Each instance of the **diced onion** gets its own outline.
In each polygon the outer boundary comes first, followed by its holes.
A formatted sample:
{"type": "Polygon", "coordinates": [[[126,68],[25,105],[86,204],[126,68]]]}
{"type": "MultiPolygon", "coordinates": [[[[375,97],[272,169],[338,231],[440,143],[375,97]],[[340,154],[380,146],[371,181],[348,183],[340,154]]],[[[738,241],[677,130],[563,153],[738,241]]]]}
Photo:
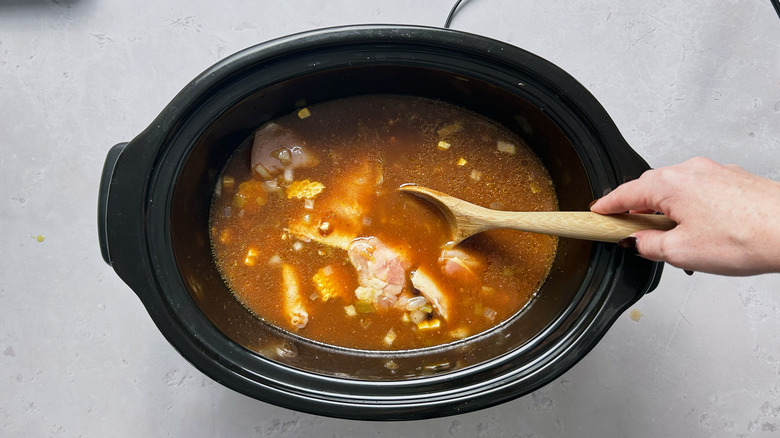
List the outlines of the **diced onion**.
{"type": "Polygon", "coordinates": [[[289,183],[293,181],[293,169],[290,167],[288,167],[284,169],[283,173],[283,177],[284,181],[289,183]]]}
{"type": "Polygon", "coordinates": [[[274,255],[268,259],[268,264],[272,265],[276,265],[281,263],[281,257],[278,255],[274,255]]]}
{"type": "Polygon", "coordinates": [[[415,324],[419,324],[421,322],[426,319],[427,315],[425,312],[419,310],[419,309],[413,311],[409,313],[409,318],[411,322],[415,324]]]}
{"type": "Polygon", "coordinates": [[[302,249],[303,245],[300,241],[295,241],[292,246],[293,250],[298,251],[299,251],[302,249]]]}
{"type": "Polygon", "coordinates": [[[462,158],[459,158],[457,162],[457,166],[461,166],[461,167],[466,165],[467,164],[467,160],[466,159],[461,157],[462,158]]]}
{"type": "Polygon", "coordinates": [[[384,343],[387,345],[392,345],[392,344],[397,337],[397,336],[393,328],[389,328],[391,329],[389,330],[384,338],[384,343]]]}
{"type": "Polygon", "coordinates": [[[372,222],[372,221],[371,217],[365,216],[364,216],[362,220],[363,225],[366,226],[370,226],[372,222]]]}
{"type": "Polygon", "coordinates": [[[451,145],[449,142],[442,140],[438,142],[437,147],[440,150],[446,150],[450,149],[451,145]]]}
{"type": "Polygon", "coordinates": [[[487,318],[491,320],[494,320],[497,315],[497,312],[494,310],[489,308],[485,308],[483,312],[483,315],[487,318]]]}
{"type": "Polygon", "coordinates": [[[263,165],[258,163],[254,168],[254,170],[262,179],[267,180],[271,180],[272,176],[270,173],[263,165]]]}
{"type": "Polygon", "coordinates": [[[325,237],[332,233],[333,229],[330,223],[326,221],[323,221],[318,228],[318,231],[321,236],[325,237]]]}
{"type": "Polygon", "coordinates": [[[322,268],[322,274],[326,276],[328,276],[332,275],[334,271],[332,265],[325,266],[327,267],[322,268]]]}
{"type": "Polygon", "coordinates": [[[513,144],[508,142],[502,141],[498,141],[497,144],[497,148],[499,152],[506,153],[512,155],[516,154],[516,146],[513,144]]]}
{"type": "Polygon", "coordinates": [[[482,176],[482,172],[478,170],[474,169],[471,171],[470,178],[476,181],[480,181],[480,180],[482,176]]]}
{"type": "Polygon", "coordinates": [[[266,192],[271,193],[276,192],[278,188],[278,184],[276,180],[271,180],[267,181],[263,181],[263,187],[266,192]]]}
{"type": "Polygon", "coordinates": [[[291,163],[291,151],[286,148],[282,148],[269,153],[272,157],[277,159],[285,166],[291,163]]]}
{"type": "Polygon", "coordinates": [[[297,114],[300,119],[304,119],[310,117],[311,115],[311,113],[309,109],[308,108],[304,108],[300,110],[299,110],[297,114]]]}
{"type": "Polygon", "coordinates": [[[223,208],[223,217],[230,217],[232,213],[231,207],[229,206],[227,206],[223,208]]]}
{"type": "Polygon", "coordinates": [[[351,317],[352,317],[357,315],[357,312],[354,306],[352,305],[347,305],[349,306],[345,306],[344,309],[347,315],[351,317]]]}
{"type": "Polygon", "coordinates": [[[304,208],[309,210],[313,210],[314,206],[314,201],[311,199],[306,199],[304,202],[304,208]]]}

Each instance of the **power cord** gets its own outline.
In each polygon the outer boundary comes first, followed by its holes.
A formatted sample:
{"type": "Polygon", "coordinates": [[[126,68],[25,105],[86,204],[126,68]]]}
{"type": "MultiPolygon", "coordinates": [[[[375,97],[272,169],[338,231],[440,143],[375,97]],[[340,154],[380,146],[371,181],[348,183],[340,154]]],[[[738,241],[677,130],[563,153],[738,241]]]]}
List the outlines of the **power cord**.
{"type": "MultiPolygon", "coordinates": [[[[459,7],[464,0],[457,0],[456,2],[450,11],[445,22],[444,27],[445,28],[450,28],[451,23],[459,7]]],[[[771,0],[774,2],[780,1],[780,0],[771,0]]]]}
{"type": "MultiPolygon", "coordinates": [[[[444,24],[444,28],[450,28],[451,23],[454,17],[460,6],[465,0],[457,0],[456,2],[450,11],[444,24]]],[[[780,19],[780,0],[770,0],[770,1],[779,17],[780,19]]]]}

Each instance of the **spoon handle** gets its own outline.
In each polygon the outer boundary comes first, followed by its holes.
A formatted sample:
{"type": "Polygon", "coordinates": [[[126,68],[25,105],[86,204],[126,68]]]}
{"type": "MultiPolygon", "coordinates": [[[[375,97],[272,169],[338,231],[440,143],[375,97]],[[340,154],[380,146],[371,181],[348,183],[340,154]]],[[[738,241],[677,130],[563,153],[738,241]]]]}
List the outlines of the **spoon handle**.
{"type": "Polygon", "coordinates": [[[479,220],[484,228],[509,228],[538,233],[548,234],[562,237],[609,242],[617,242],[635,232],[648,229],[665,231],[674,228],[677,224],[666,216],[651,214],[623,214],[605,215],[584,211],[568,212],[564,211],[546,212],[509,212],[489,210],[489,213],[484,213],[479,220]]]}

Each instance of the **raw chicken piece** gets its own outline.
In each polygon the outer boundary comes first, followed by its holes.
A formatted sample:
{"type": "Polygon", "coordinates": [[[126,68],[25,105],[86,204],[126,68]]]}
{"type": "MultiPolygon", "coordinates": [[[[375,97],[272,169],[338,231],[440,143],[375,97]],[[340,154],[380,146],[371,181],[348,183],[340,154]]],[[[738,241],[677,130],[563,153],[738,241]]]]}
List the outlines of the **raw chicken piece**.
{"type": "Polygon", "coordinates": [[[321,244],[347,250],[351,242],[362,234],[364,226],[364,217],[373,204],[377,187],[381,178],[381,171],[378,165],[367,162],[348,170],[326,190],[318,195],[309,214],[308,223],[301,218],[290,221],[288,229],[293,236],[305,241],[315,241],[321,244]],[[328,227],[322,227],[326,222],[328,227]]]}
{"type": "Polygon", "coordinates": [[[290,224],[288,231],[295,237],[305,242],[314,241],[326,246],[347,250],[351,242],[356,238],[357,234],[346,230],[340,229],[328,235],[322,235],[319,231],[318,226],[304,223],[303,221],[298,221],[290,224]]]}
{"type": "Polygon", "coordinates": [[[318,162],[316,157],[302,146],[300,141],[290,132],[276,123],[271,122],[255,131],[251,154],[251,168],[264,179],[268,180],[285,168],[303,168],[316,166],[318,162]]]}
{"type": "Polygon", "coordinates": [[[433,306],[442,318],[448,319],[449,313],[449,298],[442,290],[430,274],[426,272],[422,267],[411,273],[411,280],[412,284],[433,306]]]}
{"type": "Polygon", "coordinates": [[[406,271],[407,267],[403,257],[395,250],[389,247],[376,237],[354,239],[348,247],[348,256],[350,261],[357,271],[359,286],[355,293],[359,300],[377,303],[382,307],[390,307],[396,304],[399,295],[403,289],[406,281],[406,271]]]}
{"type": "Polygon", "coordinates": [[[443,249],[438,261],[441,266],[442,272],[447,276],[464,282],[471,283],[478,281],[484,270],[484,262],[476,256],[458,248],[451,249],[443,249]]]}
{"type": "Polygon", "coordinates": [[[300,293],[300,285],[294,268],[290,264],[282,263],[283,286],[284,290],[283,310],[293,328],[299,329],[303,328],[307,325],[309,318],[308,313],[303,305],[303,300],[300,293]]]}

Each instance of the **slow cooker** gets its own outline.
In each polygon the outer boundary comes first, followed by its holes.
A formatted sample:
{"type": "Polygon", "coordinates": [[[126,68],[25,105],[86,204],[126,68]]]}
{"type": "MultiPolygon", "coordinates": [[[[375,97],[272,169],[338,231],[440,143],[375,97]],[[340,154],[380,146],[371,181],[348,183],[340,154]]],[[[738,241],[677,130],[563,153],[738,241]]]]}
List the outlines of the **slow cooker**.
{"type": "Polygon", "coordinates": [[[243,50],[215,64],[188,84],[136,138],[109,149],[100,185],[98,212],[99,238],[103,258],[138,296],[162,334],[193,365],[219,383],[254,398],[299,411],[335,417],[376,420],[405,420],[450,415],[484,408],[530,393],[564,373],[590,351],[620,314],[658,284],[663,265],[624,252],[614,245],[561,238],[552,271],[532,302],[512,318],[487,332],[442,346],[396,352],[352,350],[313,342],[272,326],[255,317],[234,298],[215,267],[208,236],[209,207],[220,170],[236,147],[259,125],[306,105],[356,95],[405,95],[445,101],[486,116],[520,135],[542,160],[553,179],[561,210],[586,210],[591,200],[648,169],[648,164],[629,147],[602,106],[583,86],[557,66],[528,52],[499,41],[455,30],[409,26],[366,25],[323,29],[281,38],[243,50]]]}

